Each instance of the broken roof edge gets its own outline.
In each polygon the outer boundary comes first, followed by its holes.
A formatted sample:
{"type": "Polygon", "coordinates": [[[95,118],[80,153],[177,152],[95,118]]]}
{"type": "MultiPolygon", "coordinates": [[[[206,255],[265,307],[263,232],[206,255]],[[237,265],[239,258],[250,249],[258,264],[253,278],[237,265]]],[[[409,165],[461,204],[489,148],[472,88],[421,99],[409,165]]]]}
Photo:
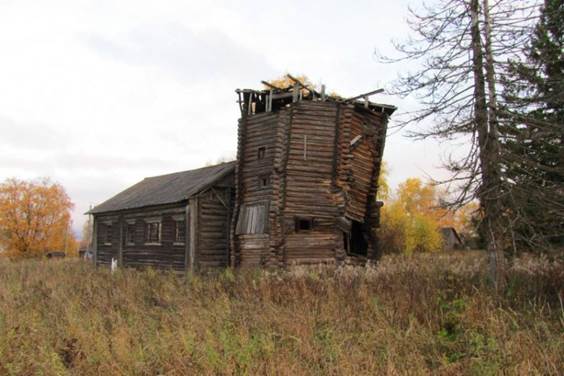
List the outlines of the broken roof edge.
{"type": "Polygon", "coordinates": [[[236,160],[233,160],[212,165],[189,170],[185,170],[177,172],[147,177],[123,190],[84,213],[83,215],[93,215],[118,212],[129,210],[135,210],[158,206],[178,204],[200,194],[209,189],[216,183],[235,171],[236,160]],[[138,186],[147,181],[176,175],[180,176],[187,173],[192,173],[207,169],[218,168],[222,166],[227,166],[228,168],[221,172],[210,181],[189,194],[185,194],[178,198],[170,201],[143,205],[136,205],[123,207],[114,209],[102,210],[97,210],[113,200],[119,195],[138,186]]]}
{"type": "MultiPolygon", "coordinates": [[[[293,103],[297,103],[301,101],[308,101],[331,102],[339,104],[348,104],[350,105],[367,107],[371,109],[377,109],[376,112],[382,112],[389,116],[390,116],[397,110],[396,106],[375,102],[356,98],[368,98],[368,96],[379,93],[380,89],[354,97],[346,98],[329,94],[323,94],[323,96],[319,96],[319,93],[313,91],[309,88],[305,87],[309,94],[300,96],[296,95],[299,99],[298,101],[286,102],[283,105],[288,105],[293,103]]],[[[290,87],[278,89],[236,89],[234,92],[240,96],[239,102],[241,106],[251,94],[258,95],[262,98],[267,98],[272,92],[272,98],[278,100],[285,98],[289,99],[294,96],[293,91],[294,87],[290,86],[290,87]]],[[[261,111],[252,114],[254,115],[263,112],[261,111]]],[[[243,112],[243,107],[241,107],[241,111],[243,112]]]]}

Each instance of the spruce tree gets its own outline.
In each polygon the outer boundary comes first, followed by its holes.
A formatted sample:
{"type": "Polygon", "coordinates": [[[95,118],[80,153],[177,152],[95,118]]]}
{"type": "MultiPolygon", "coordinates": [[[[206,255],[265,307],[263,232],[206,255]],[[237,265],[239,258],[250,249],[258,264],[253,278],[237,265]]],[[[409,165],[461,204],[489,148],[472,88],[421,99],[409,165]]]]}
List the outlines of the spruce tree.
{"type": "Polygon", "coordinates": [[[513,239],[515,248],[523,249],[542,250],[556,246],[562,246],[564,237],[564,191],[562,185],[564,174],[564,63],[563,52],[564,4],[561,0],[545,0],[544,5],[530,41],[524,51],[524,61],[510,61],[503,81],[504,91],[503,121],[500,127],[503,138],[501,155],[505,170],[507,185],[506,206],[512,210],[513,239]]]}

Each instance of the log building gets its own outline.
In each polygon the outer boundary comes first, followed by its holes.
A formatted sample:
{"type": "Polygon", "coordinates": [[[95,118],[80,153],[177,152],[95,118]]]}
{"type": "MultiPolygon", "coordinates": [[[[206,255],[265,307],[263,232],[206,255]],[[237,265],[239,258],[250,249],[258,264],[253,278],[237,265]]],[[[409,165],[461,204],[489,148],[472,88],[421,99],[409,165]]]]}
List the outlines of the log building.
{"type": "Polygon", "coordinates": [[[368,96],[373,92],[346,100],[327,96],[305,86],[290,76],[296,83],[295,87],[284,90],[270,85],[270,90],[238,90],[241,115],[238,131],[238,150],[235,183],[236,194],[232,227],[231,264],[237,266],[283,266],[308,263],[362,263],[379,258],[376,232],[379,222],[379,211],[382,203],[376,201],[377,183],[381,165],[388,119],[396,107],[368,102],[368,96]]]}
{"type": "Polygon", "coordinates": [[[230,219],[232,211],[232,202],[235,162],[230,162],[219,165],[165,175],[147,178],[92,209],[89,213],[93,215],[93,246],[96,265],[111,263],[112,258],[118,261],[118,265],[129,266],[147,266],[180,270],[227,266],[229,262],[228,254],[230,219]]]}
{"type": "Polygon", "coordinates": [[[238,126],[237,161],[214,166],[145,179],[91,210],[94,217],[93,248],[97,264],[109,264],[114,258],[123,266],[151,266],[184,270],[229,265],[237,267],[276,266],[317,263],[346,263],[363,264],[379,257],[377,231],[381,204],[376,198],[388,119],[396,107],[370,102],[367,98],[380,90],[347,99],[328,96],[304,85],[289,75],[296,84],[283,90],[265,82],[266,90],[237,90],[241,115],[238,126]]]}

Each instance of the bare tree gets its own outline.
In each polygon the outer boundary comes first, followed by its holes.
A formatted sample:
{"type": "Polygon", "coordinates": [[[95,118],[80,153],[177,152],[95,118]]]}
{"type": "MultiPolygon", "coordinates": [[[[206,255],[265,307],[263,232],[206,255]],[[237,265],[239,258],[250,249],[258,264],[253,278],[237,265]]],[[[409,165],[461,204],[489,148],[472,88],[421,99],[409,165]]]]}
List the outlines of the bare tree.
{"type": "Polygon", "coordinates": [[[451,205],[460,206],[475,198],[480,198],[482,221],[480,228],[490,254],[491,276],[497,288],[504,285],[504,262],[503,251],[507,235],[505,223],[507,214],[501,204],[505,195],[498,123],[498,91],[499,79],[495,69],[505,70],[507,58],[520,55],[522,47],[529,34],[536,15],[536,3],[516,0],[498,0],[491,6],[487,0],[440,0],[418,12],[410,10],[409,25],[415,36],[402,43],[395,43],[396,50],[402,55],[396,59],[384,57],[382,61],[390,63],[408,61],[417,63],[420,69],[396,79],[389,93],[404,95],[415,94],[421,105],[419,109],[404,114],[399,126],[413,125],[431,119],[433,125],[421,127],[415,131],[411,128],[410,135],[417,139],[432,137],[451,139],[458,137],[468,138],[470,145],[468,153],[461,159],[448,158],[447,167],[454,173],[447,182],[458,186],[459,194],[451,205]]]}

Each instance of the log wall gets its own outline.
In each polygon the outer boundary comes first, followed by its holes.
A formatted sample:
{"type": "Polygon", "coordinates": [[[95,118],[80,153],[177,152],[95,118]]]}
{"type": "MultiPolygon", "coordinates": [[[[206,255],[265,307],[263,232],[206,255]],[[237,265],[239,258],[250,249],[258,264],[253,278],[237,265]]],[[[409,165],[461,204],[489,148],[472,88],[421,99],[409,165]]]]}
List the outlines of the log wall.
{"type": "Polygon", "coordinates": [[[197,243],[196,262],[198,268],[221,267],[226,267],[229,263],[229,238],[231,207],[231,188],[215,188],[199,196],[199,219],[196,234],[199,238],[197,243]]]}
{"type": "Polygon", "coordinates": [[[120,264],[127,267],[150,267],[162,269],[185,270],[192,266],[196,269],[212,267],[226,267],[229,263],[229,228],[232,204],[232,187],[220,185],[190,199],[190,203],[184,201],[177,204],[125,211],[117,213],[95,215],[96,225],[96,264],[101,265],[109,265],[112,258],[119,260],[120,264]],[[161,224],[161,240],[159,244],[150,244],[145,241],[146,221],[159,219],[161,224]],[[176,220],[185,219],[185,242],[175,242],[176,220]],[[109,221],[112,225],[112,244],[105,244],[105,226],[109,221]],[[127,242],[126,235],[128,225],[134,228],[133,243],[127,242]]]}
{"type": "Polygon", "coordinates": [[[354,105],[327,101],[299,101],[277,111],[245,116],[239,122],[238,159],[236,178],[236,209],[261,202],[269,202],[268,231],[264,234],[246,234],[235,231],[236,219],[232,224],[234,256],[231,261],[233,265],[253,266],[264,265],[283,265],[326,262],[340,262],[361,263],[374,256],[375,234],[372,228],[377,221],[379,206],[374,204],[385,133],[386,116],[354,105]],[[345,254],[343,226],[338,225],[338,218],[364,223],[363,231],[369,246],[367,257],[345,254]],[[255,182],[260,174],[269,174],[271,186],[266,190],[257,189],[255,182]],[[299,218],[312,219],[313,227],[306,230],[298,228],[296,222],[299,218]],[[264,144],[268,149],[267,158],[261,162],[256,159],[257,148],[264,144]]]}

